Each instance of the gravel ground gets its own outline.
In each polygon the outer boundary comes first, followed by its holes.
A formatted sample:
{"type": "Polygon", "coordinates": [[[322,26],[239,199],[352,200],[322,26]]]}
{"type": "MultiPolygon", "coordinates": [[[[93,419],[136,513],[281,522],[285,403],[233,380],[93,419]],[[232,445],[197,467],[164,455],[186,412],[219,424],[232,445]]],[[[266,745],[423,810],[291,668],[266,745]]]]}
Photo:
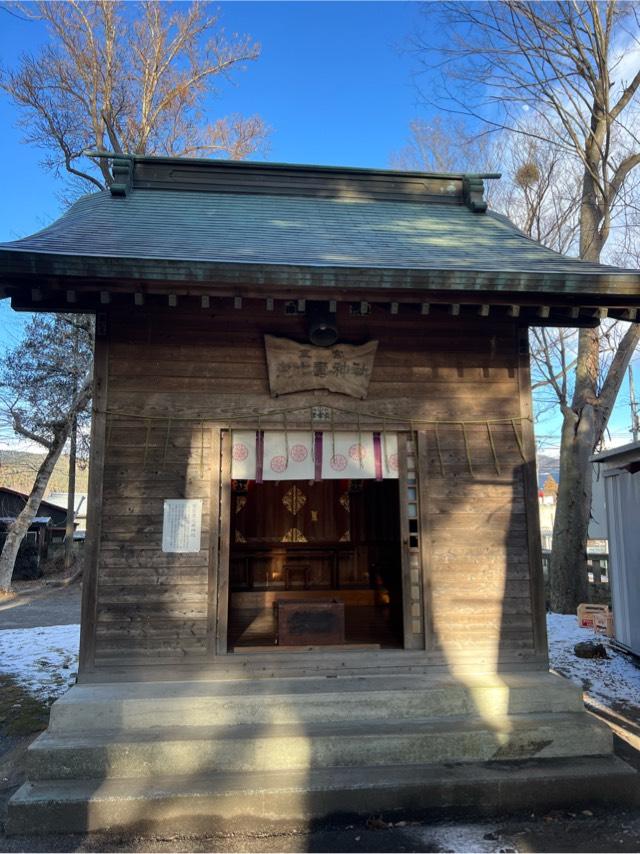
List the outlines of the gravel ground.
{"type": "Polygon", "coordinates": [[[234,834],[230,835],[141,837],[97,834],[74,836],[0,838],[0,851],[13,852],[248,852],[382,852],[504,852],[640,852],[640,811],[605,810],[595,807],[582,813],[555,812],[544,815],[515,815],[482,822],[466,821],[463,817],[454,822],[414,822],[402,827],[370,828],[365,821],[360,825],[335,826],[330,824],[261,835],[234,834]]]}

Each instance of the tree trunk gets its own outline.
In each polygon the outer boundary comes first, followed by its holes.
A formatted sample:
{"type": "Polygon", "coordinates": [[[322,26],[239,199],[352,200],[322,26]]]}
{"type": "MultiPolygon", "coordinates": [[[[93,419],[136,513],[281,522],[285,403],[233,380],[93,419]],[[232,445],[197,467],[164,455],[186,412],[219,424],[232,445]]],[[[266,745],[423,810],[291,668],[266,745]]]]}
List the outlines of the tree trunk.
{"type": "Polygon", "coordinates": [[[76,471],[77,424],[77,418],[74,418],[70,438],[69,466],[68,481],[67,520],[66,522],[64,558],[64,568],[67,573],[70,570],[73,557],[73,551],[75,524],[75,493],[76,471]]]}
{"type": "Polygon", "coordinates": [[[564,411],[560,453],[560,477],[554,526],[550,570],[550,602],[552,610],[559,613],[575,613],[578,604],[587,600],[588,588],[586,554],[589,524],[591,515],[592,465],[589,459],[603,435],[627,368],[640,339],[640,324],[631,324],[619,345],[598,395],[597,385],[600,368],[600,344],[598,330],[582,329],[579,334],[578,360],[576,367],[576,384],[571,407],[564,411]]]}
{"type": "Polygon", "coordinates": [[[592,407],[585,407],[579,415],[572,409],[568,410],[563,417],[561,440],[559,481],[550,569],[550,603],[552,611],[565,614],[575,613],[578,603],[586,601],[588,588],[587,581],[586,548],[591,507],[592,486],[590,456],[592,452],[595,414],[592,407]]]}
{"type": "Polygon", "coordinates": [[[64,431],[61,435],[57,436],[49,448],[46,456],[37,473],[32,490],[25,506],[7,534],[4,546],[0,555],[0,593],[8,593],[11,585],[15,562],[21,543],[36,515],[51,474],[59,458],[67,438],[68,431],[64,431]]]}
{"type": "MultiPolygon", "coordinates": [[[[552,611],[566,614],[575,613],[578,605],[586,600],[588,589],[586,554],[589,522],[591,514],[592,468],[589,458],[593,452],[601,418],[597,410],[598,402],[597,392],[600,364],[599,330],[581,329],[579,333],[575,386],[571,406],[564,409],[561,438],[559,484],[553,532],[550,568],[550,605],[552,611]]],[[[584,170],[580,216],[580,259],[598,263],[603,244],[598,231],[602,216],[598,206],[595,184],[589,169],[584,170]]],[[[597,174],[597,157],[592,139],[586,153],[594,174],[597,174]]]]}
{"type": "MultiPolygon", "coordinates": [[[[47,447],[47,454],[37,473],[34,484],[26,504],[8,533],[0,557],[0,593],[7,593],[10,588],[15,562],[20,545],[37,512],[50,477],[64,447],[78,413],[82,411],[91,397],[92,379],[90,373],[84,380],[80,390],[73,399],[64,420],[52,427],[54,439],[49,443],[43,439],[39,441],[47,447]]],[[[34,439],[33,435],[14,424],[14,429],[22,435],[34,439]]]]}

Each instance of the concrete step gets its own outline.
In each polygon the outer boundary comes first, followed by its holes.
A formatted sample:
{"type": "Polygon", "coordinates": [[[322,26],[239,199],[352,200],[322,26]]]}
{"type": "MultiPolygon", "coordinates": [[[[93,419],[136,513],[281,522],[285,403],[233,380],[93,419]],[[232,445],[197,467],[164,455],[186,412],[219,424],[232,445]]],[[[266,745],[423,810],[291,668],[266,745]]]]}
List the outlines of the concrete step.
{"type": "Polygon", "coordinates": [[[449,716],[481,716],[485,718],[530,712],[576,712],[583,709],[581,691],[564,679],[547,673],[525,676],[507,675],[461,681],[450,678],[436,679],[415,674],[392,677],[366,677],[291,679],[235,680],[77,685],[52,706],[50,731],[61,735],[97,730],[147,730],[151,727],[195,727],[215,725],[308,723],[387,719],[419,719],[449,716]]]}
{"type": "Polygon", "coordinates": [[[27,753],[27,773],[30,780],[106,778],[120,777],[147,780],[171,772],[178,775],[200,775],[223,770],[253,772],[347,766],[405,765],[599,755],[612,752],[612,737],[609,728],[585,712],[495,717],[488,722],[480,718],[439,718],[427,720],[390,720],[296,724],[245,725],[225,727],[197,727],[141,731],[100,731],[74,737],[47,732],[34,741],[27,753]]]}
{"type": "Polygon", "coordinates": [[[226,773],[203,777],[163,777],[152,780],[62,781],[26,783],[14,796],[9,805],[7,829],[9,834],[66,833],[102,830],[138,832],[205,833],[240,831],[264,832],[271,827],[292,826],[306,828],[311,820],[383,813],[386,820],[397,820],[401,817],[461,814],[489,815],[511,810],[539,811],[555,807],[576,809],[596,802],[630,806],[640,805],[638,773],[614,756],[519,762],[504,762],[481,765],[446,765],[344,768],[247,774],[226,773]]]}

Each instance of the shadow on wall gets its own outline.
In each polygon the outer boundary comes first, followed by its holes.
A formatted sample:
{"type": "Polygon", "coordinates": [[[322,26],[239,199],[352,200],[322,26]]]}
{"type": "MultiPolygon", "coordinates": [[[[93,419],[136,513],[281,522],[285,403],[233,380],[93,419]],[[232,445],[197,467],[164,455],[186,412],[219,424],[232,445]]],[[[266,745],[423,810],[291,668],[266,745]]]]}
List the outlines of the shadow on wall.
{"type": "MultiPolygon", "coordinates": [[[[436,739],[411,732],[409,740],[387,730],[375,733],[375,720],[390,723],[383,708],[340,693],[341,680],[327,680],[327,689],[303,704],[294,688],[269,678],[251,680],[249,693],[241,671],[217,684],[220,694],[211,696],[209,645],[217,607],[217,579],[209,569],[209,550],[217,548],[219,458],[210,423],[193,422],[211,406],[204,399],[186,421],[117,418],[108,425],[98,595],[97,662],[113,667],[126,679],[126,664],[147,664],[158,681],[182,675],[187,681],[166,681],[163,699],[145,695],[150,686],[135,685],[131,702],[104,705],[83,722],[74,721],[74,738],[98,729],[108,734],[63,771],[71,777],[86,777],[94,793],[112,794],[116,780],[126,779],[131,793],[159,792],[165,776],[179,777],[183,794],[204,785],[202,779],[220,774],[221,812],[197,816],[203,830],[212,832],[247,813],[241,794],[250,779],[258,787],[257,773],[285,769],[295,774],[295,785],[278,798],[263,797],[262,818],[266,824],[282,810],[307,816],[318,801],[311,788],[311,771],[316,768],[368,764],[389,765],[452,761],[462,753],[475,761],[522,759],[543,755],[550,742],[514,733],[508,715],[524,711],[505,676],[527,666],[545,670],[546,638],[535,628],[533,610],[540,597],[530,577],[529,550],[538,533],[528,529],[525,489],[531,489],[531,463],[524,460],[521,421],[488,425],[482,421],[467,426],[425,427],[419,437],[423,455],[422,512],[426,522],[422,547],[430,582],[425,597],[430,640],[426,661],[441,665],[437,676],[419,671],[410,677],[424,687],[425,715],[416,707],[410,720],[424,723],[434,717],[435,683],[446,683],[439,714],[474,720],[479,725],[467,735],[436,739]],[[200,552],[192,554],[164,554],[157,548],[162,532],[162,507],[165,496],[202,499],[204,519],[200,552]],[[358,731],[350,743],[335,737],[332,725],[357,721],[358,731]],[[369,724],[371,750],[364,749],[369,724]],[[328,725],[322,738],[318,725],[328,725]]],[[[518,381],[514,367],[494,367],[487,353],[479,353],[467,377],[462,367],[439,402],[425,401],[423,418],[444,420],[458,412],[517,415],[518,381]]],[[[171,818],[165,802],[141,799],[128,803],[126,821],[144,832],[171,818]]],[[[381,689],[397,673],[405,651],[381,653],[381,689]]],[[[166,412],[170,394],[153,391],[149,380],[148,411],[166,412]]],[[[113,359],[110,372],[124,382],[131,367],[124,359],[113,359]]],[[[273,665],[255,660],[254,674],[273,678],[273,665]]],[[[206,371],[206,363],[196,362],[194,372],[206,371]]],[[[88,805],[85,820],[98,821],[88,805]]],[[[115,805],[112,827],[120,820],[115,805]]],[[[62,773],[51,758],[51,772],[62,773]]],[[[181,810],[176,798],[175,819],[181,810]]]]}

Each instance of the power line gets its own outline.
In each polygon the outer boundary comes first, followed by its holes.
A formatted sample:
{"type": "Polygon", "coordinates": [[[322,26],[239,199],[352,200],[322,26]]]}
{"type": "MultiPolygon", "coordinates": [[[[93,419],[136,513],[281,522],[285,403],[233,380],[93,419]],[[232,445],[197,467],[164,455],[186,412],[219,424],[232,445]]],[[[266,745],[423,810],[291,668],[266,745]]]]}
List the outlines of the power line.
{"type": "Polygon", "coordinates": [[[640,421],[638,413],[638,405],[636,401],[632,367],[630,364],[628,370],[630,397],[631,417],[631,430],[634,442],[638,441],[640,434],[640,421]]]}

